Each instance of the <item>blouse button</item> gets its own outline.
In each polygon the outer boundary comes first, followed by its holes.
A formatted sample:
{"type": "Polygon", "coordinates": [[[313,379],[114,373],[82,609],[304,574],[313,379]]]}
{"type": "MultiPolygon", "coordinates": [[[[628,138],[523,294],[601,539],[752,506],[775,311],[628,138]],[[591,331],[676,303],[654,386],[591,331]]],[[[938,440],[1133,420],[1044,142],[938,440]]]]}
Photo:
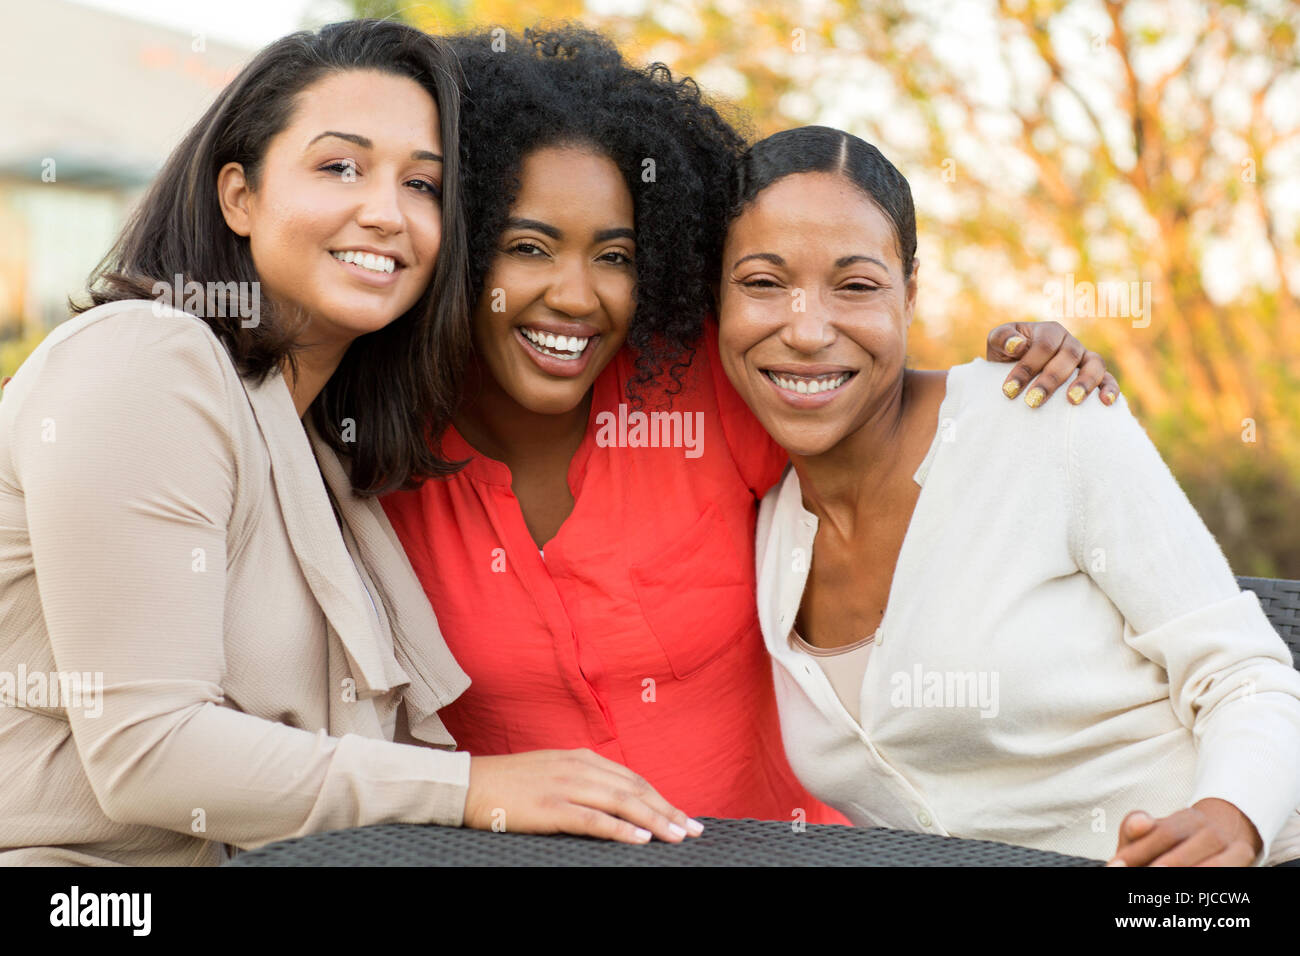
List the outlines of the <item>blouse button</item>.
{"type": "Polygon", "coordinates": [[[921,810],[917,816],[917,820],[920,825],[927,828],[930,827],[933,821],[930,815],[926,810],[921,810]]]}

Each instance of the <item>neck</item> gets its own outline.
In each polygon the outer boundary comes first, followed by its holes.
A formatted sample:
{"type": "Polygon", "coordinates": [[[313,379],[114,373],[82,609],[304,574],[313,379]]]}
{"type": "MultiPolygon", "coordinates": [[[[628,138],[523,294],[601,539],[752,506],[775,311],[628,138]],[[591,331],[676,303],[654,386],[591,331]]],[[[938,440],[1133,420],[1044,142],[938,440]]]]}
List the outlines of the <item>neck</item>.
{"type": "Polygon", "coordinates": [[[294,404],[297,415],[301,419],[337,369],[350,343],[303,346],[296,353],[297,375],[284,366],[286,379],[294,404]]]}
{"type": "Polygon", "coordinates": [[[857,527],[892,509],[902,478],[910,479],[915,467],[905,449],[911,413],[917,402],[917,373],[906,371],[879,396],[862,426],[825,452],[812,456],[791,455],[792,464],[799,478],[804,507],[818,518],[822,526],[828,525],[845,538],[852,538],[857,527]]]}
{"type": "Polygon", "coordinates": [[[489,372],[475,362],[469,374],[466,391],[471,397],[464,402],[452,421],[462,437],[476,450],[515,469],[518,464],[556,457],[571,460],[587,431],[593,392],[589,389],[582,401],[572,410],[556,414],[540,413],[527,409],[501,388],[489,372]]]}

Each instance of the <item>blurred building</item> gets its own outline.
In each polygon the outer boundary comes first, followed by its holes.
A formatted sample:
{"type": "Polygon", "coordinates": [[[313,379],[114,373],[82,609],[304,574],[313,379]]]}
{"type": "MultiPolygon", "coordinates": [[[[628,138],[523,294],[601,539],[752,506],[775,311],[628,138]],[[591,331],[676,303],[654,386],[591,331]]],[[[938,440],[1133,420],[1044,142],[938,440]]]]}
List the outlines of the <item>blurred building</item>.
{"type": "Polygon", "coordinates": [[[167,155],[253,51],[61,0],[41,0],[7,8],[0,36],[0,237],[0,341],[25,334],[37,335],[68,317],[67,298],[83,291],[87,276],[108,249],[132,207],[167,155]]]}

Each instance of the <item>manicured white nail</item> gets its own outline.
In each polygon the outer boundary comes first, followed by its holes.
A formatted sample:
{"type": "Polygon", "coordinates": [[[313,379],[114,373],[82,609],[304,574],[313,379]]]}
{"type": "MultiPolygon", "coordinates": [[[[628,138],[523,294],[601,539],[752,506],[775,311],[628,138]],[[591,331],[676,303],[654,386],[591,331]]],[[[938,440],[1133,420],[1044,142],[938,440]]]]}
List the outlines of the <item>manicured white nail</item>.
{"type": "Polygon", "coordinates": [[[637,840],[643,843],[651,841],[652,835],[651,831],[639,827],[635,829],[635,836],[637,840]]]}
{"type": "Polygon", "coordinates": [[[679,825],[674,823],[670,823],[669,826],[670,833],[674,836],[680,838],[685,838],[687,831],[679,825]]]}
{"type": "Polygon", "coordinates": [[[688,819],[687,828],[691,833],[693,835],[698,836],[704,831],[704,825],[700,822],[694,819],[688,819]]]}

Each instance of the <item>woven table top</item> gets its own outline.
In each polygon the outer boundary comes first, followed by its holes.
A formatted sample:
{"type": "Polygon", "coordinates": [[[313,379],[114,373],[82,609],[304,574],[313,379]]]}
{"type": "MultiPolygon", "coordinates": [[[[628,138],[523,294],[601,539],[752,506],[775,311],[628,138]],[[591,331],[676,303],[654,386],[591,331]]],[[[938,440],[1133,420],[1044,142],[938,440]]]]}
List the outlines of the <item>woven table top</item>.
{"type": "Polygon", "coordinates": [[[644,845],[629,845],[583,837],[503,833],[426,825],[393,824],[327,832],[280,842],[237,855],[227,866],[646,866],[679,867],[741,866],[1101,866],[1099,861],[986,841],[965,840],[900,830],[811,824],[797,833],[789,822],[703,818],[705,834],[676,845],[657,841],[644,845]]]}

